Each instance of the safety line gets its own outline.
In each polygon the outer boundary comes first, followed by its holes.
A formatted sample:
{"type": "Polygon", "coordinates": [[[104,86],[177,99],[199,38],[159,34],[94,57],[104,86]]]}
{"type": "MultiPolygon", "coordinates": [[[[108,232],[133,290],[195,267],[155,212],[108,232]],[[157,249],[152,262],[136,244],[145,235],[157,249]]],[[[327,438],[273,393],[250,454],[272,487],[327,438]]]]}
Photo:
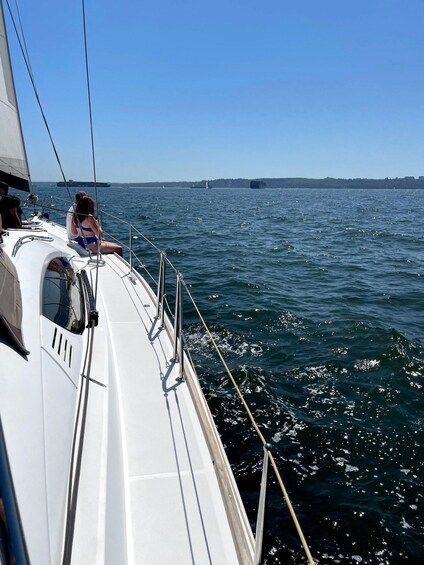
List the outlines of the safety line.
{"type": "MultiPolygon", "coordinates": [[[[247,403],[226,362],[196,303],[184,280],[183,284],[188,295],[220,359],[239,397],[248,415],[252,425],[257,433],[262,442],[263,446],[266,446],[267,442],[258,425],[247,403]]],[[[271,463],[294,523],[304,550],[310,564],[314,565],[314,561],[297,517],[291,502],[275,460],[271,452],[268,450],[271,463]]]]}

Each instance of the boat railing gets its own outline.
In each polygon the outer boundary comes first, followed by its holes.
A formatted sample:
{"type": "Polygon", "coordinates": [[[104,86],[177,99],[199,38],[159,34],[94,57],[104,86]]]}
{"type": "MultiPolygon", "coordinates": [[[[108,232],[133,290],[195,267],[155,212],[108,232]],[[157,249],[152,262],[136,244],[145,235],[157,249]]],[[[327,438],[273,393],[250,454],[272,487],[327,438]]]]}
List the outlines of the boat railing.
{"type": "MultiPolygon", "coordinates": [[[[166,253],[136,227],[121,217],[102,211],[102,216],[106,216],[119,223],[120,231],[125,225],[128,236],[128,240],[119,239],[110,232],[102,230],[107,239],[120,244],[126,257],[129,270],[128,275],[134,283],[137,274],[142,274],[146,282],[150,281],[149,287],[156,304],[156,319],[159,327],[168,331],[173,344],[173,362],[179,363],[179,379],[184,380],[186,376],[183,357],[187,356],[199,384],[201,386],[184,332],[184,296],[188,297],[210,341],[238,396],[256,433],[262,444],[263,452],[262,472],[255,533],[255,551],[252,565],[259,565],[261,561],[266,508],[269,462],[273,468],[274,474],[288,508],[309,564],[313,565],[314,561],[289,496],[273,453],[272,447],[263,434],[230,369],[189,288],[182,275],[170,260],[166,253]],[[158,274],[156,279],[145,264],[139,257],[134,248],[134,242],[140,239],[158,254],[157,267],[158,274]],[[175,285],[170,292],[167,274],[170,270],[174,276],[175,285]],[[174,309],[168,298],[172,293],[174,309]]],[[[53,210],[57,213],[66,215],[67,211],[50,205],[49,209],[53,210]]]]}
{"type": "Polygon", "coordinates": [[[103,211],[103,214],[121,222],[121,226],[127,225],[129,236],[128,245],[114,237],[111,233],[107,233],[108,238],[118,242],[129,253],[131,273],[134,268],[135,261],[153,280],[156,287],[156,296],[157,304],[156,317],[160,322],[161,327],[164,327],[165,313],[173,320],[173,361],[180,363],[179,378],[184,380],[184,352],[188,353],[192,361],[184,334],[183,316],[184,310],[184,291],[190,300],[239,397],[256,432],[262,443],[264,454],[255,535],[255,553],[253,565],[258,565],[261,561],[264,524],[265,520],[269,463],[270,461],[292,518],[309,563],[314,563],[311,553],[287,492],[275,459],[272,452],[272,446],[267,442],[258,425],[220,350],[195,301],[189,288],[181,274],[162,250],[130,223],[103,211]],[[159,255],[158,280],[154,279],[144,263],[139,259],[133,248],[133,239],[135,234],[149,244],[159,255]],[[171,268],[175,276],[175,310],[173,314],[167,299],[166,286],[166,268],[171,268]]]}
{"type": "Polygon", "coordinates": [[[24,236],[19,238],[15,244],[12,253],[12,257],[16,256],[17,253],[22,245],[28,242],[36,240],[47,241],[53,241],[53,238],[49,236],[35,235],[26,235],[24,236]]]}

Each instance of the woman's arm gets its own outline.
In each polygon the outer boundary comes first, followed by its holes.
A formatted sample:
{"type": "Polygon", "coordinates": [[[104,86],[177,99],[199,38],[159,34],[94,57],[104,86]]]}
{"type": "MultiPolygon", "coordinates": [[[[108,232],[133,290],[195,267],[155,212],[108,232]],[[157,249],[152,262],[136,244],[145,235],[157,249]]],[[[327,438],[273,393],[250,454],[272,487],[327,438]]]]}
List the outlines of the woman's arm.
{"type": "Polygon", "coordinates": [[[78,233],[76,221],[75,215],[73,213],[71,223],[71,233],[74,235],[78,235],[78,233]]]}
{"type": "Polygon", "coordinates": [[[102,233],[97,221],[93,216],[90,216],[88,217],[89,225],[98,239],[101,239],[102,233]]]}

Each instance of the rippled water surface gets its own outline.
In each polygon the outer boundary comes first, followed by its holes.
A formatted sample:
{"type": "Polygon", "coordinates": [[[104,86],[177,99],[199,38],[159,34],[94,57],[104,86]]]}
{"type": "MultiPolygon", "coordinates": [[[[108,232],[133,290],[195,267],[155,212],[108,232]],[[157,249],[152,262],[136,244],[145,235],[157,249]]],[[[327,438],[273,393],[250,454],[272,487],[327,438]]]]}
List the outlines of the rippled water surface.
{"type": "MultiPolygon", "coordinates": [[[[141,188],[99,189],[101,206],[136,225],[159,247],[164,249],[175,266],[182,271],[256,418],[273,449],[294,506],[317,563],[388,564],[424,562],[423,419],[424,353],[424,191],[345,190],[147,189],[141,188]]],[[[255,523],[261,468],[261,447],[223,369],[218,364],[198,320],[190,309],[185,319],[188,342],[245,500],[251,522],[255,523]]],[[[305,563],[305,559],[277,484],[271,479],[267,534],[265,542],[266,563],[305,563]]],[[[127,237],[127,228],[112,218],[104,217],[105,227],[118,237],[127,237]]],[[[158,262],[142,239],[134,240],[143,260],[158,262]]],[[[42,188],[40,194],[50,194],[50,189],[42,188]]]]}

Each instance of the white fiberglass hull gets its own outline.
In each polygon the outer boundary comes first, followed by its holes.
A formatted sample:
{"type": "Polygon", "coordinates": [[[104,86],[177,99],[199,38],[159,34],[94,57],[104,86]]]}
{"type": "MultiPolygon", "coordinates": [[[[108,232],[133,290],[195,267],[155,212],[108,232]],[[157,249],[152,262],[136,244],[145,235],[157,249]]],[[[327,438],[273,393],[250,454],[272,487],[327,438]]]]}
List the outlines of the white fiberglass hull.
{"type": "MultiPolygon", "coordinates": [[[[21,285],[23,309],[22,327],[25,346],[31,353],[26,357],[17,353],[6,343],[0,341],[0,412],[12,476],[30,563],[44,565],[62,563],[64,548],[67,562],[80,565],[98,563],[122,564],[127,563],[166,564],[170,563],[231,564],[252,562],[254,540],[227,461],[193,371],[187,365],[185,382],[178,381],[179,365],[170,361],[173,356],[172,344],[168,331],[157,326],[155,296],[140,277],[129,278],[129,265],[118,256],[104,256],[98,271],[97,307],[100,322],[92,334],[92,357],[89,367],[85,364],[84,373],[90,380],[81,377],[88,343],[88,329],[78,336],[42,316],[43,279],[47,265],[54,255],[70,258],[76,271],[84,269],[95,290],[96,286],[96,264],[81,256],[68,246],[63,228],[43,221],[41,235],[52,237],[53,241],[33,241],[23,244],[12,259],[16,267],[21,285]],[[71,471],[75,424],[78,420],[73,465],[71,471]],[[70,480],[74,489],[74,499],[67,498],[70,480]],[[226,475],[227,487],[221,482],[222,475],[226,475]]],[[[11,256],[16,241],[28,232],[17,229],[4,238],[3,252],[11,256]]]]}

